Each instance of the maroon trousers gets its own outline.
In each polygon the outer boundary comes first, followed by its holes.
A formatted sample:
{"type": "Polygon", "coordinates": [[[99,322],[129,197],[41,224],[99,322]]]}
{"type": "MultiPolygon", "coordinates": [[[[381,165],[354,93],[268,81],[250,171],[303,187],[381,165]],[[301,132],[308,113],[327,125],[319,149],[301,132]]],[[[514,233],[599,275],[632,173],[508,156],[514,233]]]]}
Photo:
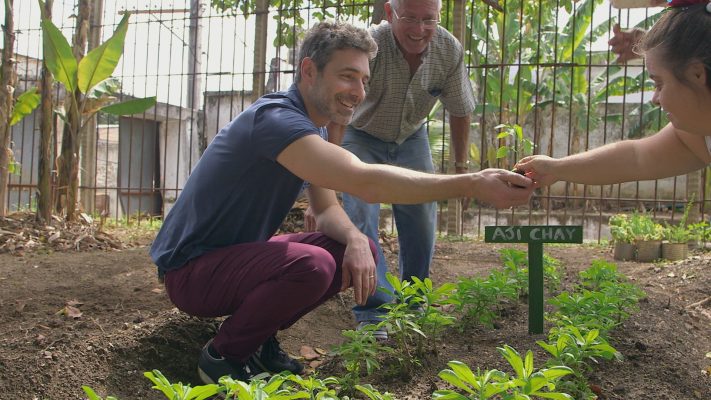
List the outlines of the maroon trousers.
{"type": "MultiPolygon", "coordinates": [[[[193,316],[204,317],[228,316],[213,341],[214,348],[226,358],[244,362],[268,338],[280,330],[286,329],[307,313],[340,291],[341,284],[341,269],[345,246],[317,232],[275,236],[267,242],[243,243],[215,250],[190,261],[185,266],[165,274],[165,286],[170,299],[179,309],[193,316]]],[[[375,259],[377,252],[371,240],[371,250],[375,259]]]]}

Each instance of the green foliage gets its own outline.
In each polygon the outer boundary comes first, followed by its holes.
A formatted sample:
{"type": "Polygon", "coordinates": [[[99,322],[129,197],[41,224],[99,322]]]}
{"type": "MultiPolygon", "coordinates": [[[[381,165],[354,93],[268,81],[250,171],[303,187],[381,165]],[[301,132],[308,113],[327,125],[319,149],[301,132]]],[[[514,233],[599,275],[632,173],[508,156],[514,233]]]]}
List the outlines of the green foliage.
{"type": "Polygon", "coordinates": [[[334,377],[330,377],[323,379],[319,379],[314,376],[304,377],[287,373],[281,374],[286,378],[284,386],[290,394],[284,394],[279,397],[275,396],[275,398],[284,399],[296,399],[300,398],[317,400],[338,400],[339,398],[336,388],[336,386],[342,381],[334,377]]]}
{"type": "Polygon", "coordinates": [[[499,132],[496,138],[500,144],[496,151],[496,159],[507,159],[507,165],[513,165],[517,161],[522,158],[533,154],[534,145],[533,141],[524,136],[522,127],[517,124],[500,124],[495,127],[499,132]]]}
{"type": "MultiPolygon", "coordinates": [[[[387,392],[381,393],[368,384],[369,385],[356,385],[356,389],[367,396],[371,400],[395,400],[396,398],[391,394],[387,392]]],[[[343,399],[346,400],[348,399],[343,399]]]]}
{"type": "Polygon", "coordinates": [[[540,369],[534,368],[533,353],[529,350],[523,358],[514,348],[506,345],[497,349],[515,371],[513,377],[496,369],[482,372],[478,369],[475,375],[467,365],[458,361],[452,361],[448,363],[449,369],[442,370],[439,375],[442,379],[454,386],[459,391],[448,389],[434,391],[433,399],[444,400],[490,399],[497,398],[512,400],[537,398],[560,399],[569,400],[573,398],[565,393],[555,392],[556,383],[560,378],[573,373],[572,369],[561,365],[540,369]],[[461,394],[461,390],[467,394],[461,394]]]}
{"type": "Polygon", "coordinates": [[[692,233],[687,226],[680,225],[671,225],[667,223],[663,229],[663,239],[671,243],[686,243],[692,239],[692,233]]]}
{"type": "MultiPolygon", "coordinates": [[[[526,251],[514,249],[502,249],[500,252],[500,258],[504,268],[504,272],[509,275],[512,280],[515,287],[519,289],[519,295],[522,296],[528,294],[528,254],[526,251]]],[[[558,270],[560,262],[554,258],[544,254],[543,267],[544,280],[550,289],[557,289],[560,284],[560,274],[558,270]]]]}
{"type": "Polygon", "coordinates": [[[653,221],[649,215],[636,212],[629,217],[629,226],[630,232],[636,241],[645,240],[661,240],[663,236],[663,226],[653,221]]]}
{"type": "Polygon", "coordinates": [[[40,97],[37,92],[37,88],[34,87],[18,96],[15,102],[10,122],[10,126],[15,125],[32,112],[40,103],[40,97]]]}
{"type": "Polygon", "coordinates": [[[626,214],[615,214],[609,218],[608,222],[610,230],[611,235],[614,241],[618,243],[633,243],[635,239],[634,234],[631,229],[630,224],[630,217],[626,214]]]}
{"type": "Polygon", "coordinates": [[[214,384],[194,387],[194,388],[189,385],[184,385],[180,382],[176,383],[171,383],[159,370],[154,370],[151,372],[144,372],[144,376],[153,382],[153,388],[163,393],[166,398],[173,400],[201,400],[209,398],[219,393],[219,386],[214,384]]]}
{"type": "Polygon", "coordinates": [[[505,399],[526,399],[517,395],[529,396],[553,399],[561,399],[572,400],[572,397],[564,393],[554,392],[556,385],[556,381],[562,377],[574,373],[569,367],[561,366],[553,366],[548,368],[538,369],[534,368],[533,354],[529,349],[523,359],[520,355],[513,347],[506,345],[502,347],[497,348],[502,355],[511,366],[515,373],[509,383],[509,388],[512,392],[511,397],[504,396],[505,399]],[[546,391],[542,391],[545,387],[546,391]]]}
{"type": "MultiPolygon", "coordinates": [[[[126,13],[111,38],[91,51],[78,62],[75,58],[68,42],[59,29],[48,19],[42,19],[44,62],[54,79],[63,84],[69,94],[78,91],[86,96],[76,106],[80,113],[92,115],[99,111],[104,111],[118,115],[136,114],[146,110],[155,104],[155,97],[131,100],[125,102],[102,106],[97,108],[89,107],[88,98],[96,98],[98,92],[92,90],[110,77],[117,65],[123,52],[124,41],[128,26],[129,13],[126,13]]],[[[107,92],[102,92],[108,96],[107,92]]]]}
{"type": "Polygon", "coordinates": [[[589,363],[598,363],[597,359],[601,358],[609,360],[614,359],[621,359],[621,354],[614,349],[603,336],[600,335],[600,331],[596,329],[587,330],[582,333],[580,329],[572,325],[564,325],[560,327],[552,329],[548,336],[548,342],[540,341],[536,342],[553,357],[546,362],[550,365],[562,365],[570,367],[580,377],[591,370],[589,363]]]}
{"type": "Polygon", "coordinates": [[[393,349],[378,342],[372,332],[380,326],[372,324],[364,326],[362,330],[342,330],[342,334],[347,340],[332,349],[333,354],[342,358],[344,366],[346,370],[346,375],[340,380],[348,387],[355,387],[359,382],[362,374],[370,375],[375,371],[380,368],[379,357],[385,354],[391,353],[393,349]]]}
{"type": "Polygon", "coordinates": [[[509,280],[507,276],[503,274],[498,274],[506,280],[492,281],[487,279],[477,278],[461,278],[458,282],[457,289],[453,298],[456,307],[456,311],[462,314],[461,328],[466,330],[477,323],[489,327],[493,327],[494,320],[498,315],[496,308],[498,301],[503,297],[511,296],[517,298],[517,293],[513,289],[512,285],[508,285],[509,280]]]}
{"type": "Polygon", "coordinates": [[[580,289],[573,292],[563,292],[556,296],[549,299],[549,303],[555,306],[558,310],[551,317],[559,326],[572,325],[583,331],[597,329],[604,335],[629,317],[630,313],[636,311],[638,301],[645,296],[644,292],[633,284],[628,283],[623,275],[617,272],[616,265],[602,260],[594,260],[591,267],[580,273],[582,283],[580,289]]]}
{"type": "Polygon", "coordinates": [[[528,255],[525,251],[514,249],[503,249],[499,251],[500,255],[500,259],[503,264],[503,271],[511,278],[514,285],[519,291],[519,297],[528,294],[528,255]]]}
{"type": "MultiPolygon", "coordinates": [[[[346,3],[342,3],[332,0],[311,0],[307,2],[303,0],[269,0],[268,4],[271,9],[276,9],[278,14],[273,17],[277,25],[274,46],[283,46],[294,47],[298,39],[297,35],[305,26],[307,21],[301,13],[307,9],[311,12],[308,19],[309,23],[313,19],[320,21],[327,19],[335,19],[339,18],[348,19],[353,16],[357,20],[365,22],[371,16],[373,3],[365,0],[356,0],[346,3]]],[[[210,4],[216,11],[232,15],[242,14],[246,17],[256,13],[256,0],[210,0],[210,4]]]]}
{"type": "MultiPolygon", "coordinates": [[[[98,395],[94,392],[94,390],[87,386],[82,386],[83,391],[85,392],[88,397],[89,400],[105,400],[98,395]]],[[[105,399],[106,400],[119,400],[115,397],[111,396],[107,396],[105,399]]]]}
{"type": "Polygon", "coordinates": [[[701,241],[711,241],[711,225],[705,221],[696,223],[690,224],[689,223],[688,227],[690,234],[692,240],[701,241]]]}
{"type": "Polygon", "coordinates": [[[693,197],[686,205],[682,217],[677,225],[671,225],[666,222],[663,231],[663,238],[671,243],[686,243],[693,238],[693,232],[688,225],[688,219],[691,208],[693,205],[693,197]]]}
{"type": "Polygon", "coordinates": [[[451,368],[441,371],[438,375],[439,377],[461,391],[464,391],[468,396],[462,394],[454,390],[448,389],[444,389],[438,390],[433,393],[433,399],[440,400],[458,400],[475,399],[479,400],[490,399],[504,392],[508,389],[508,377],[505,373],[495,369],[482,372],[478,369],[476,374],[465,364],[459,361],[450,361],[447,365],[451,368]]]}
{"type": "Polygon", "coordinates": [[[591,266],[583,271],[579,272],[582,286],[587,289],[592,290],[599,290],[603,287],[605,283],[618,283],[624,281],[624,276],[618,272],[616,264],[600,259],[592,261],[591,266]]]}

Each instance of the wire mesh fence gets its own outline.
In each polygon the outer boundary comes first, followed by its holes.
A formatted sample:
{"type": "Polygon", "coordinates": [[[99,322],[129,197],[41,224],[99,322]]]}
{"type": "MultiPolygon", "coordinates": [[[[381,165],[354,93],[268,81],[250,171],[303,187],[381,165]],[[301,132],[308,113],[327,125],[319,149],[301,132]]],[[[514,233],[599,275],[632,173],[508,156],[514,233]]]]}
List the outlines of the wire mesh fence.
{"type": "MultiPolygon", "coordinates": [[[[287,89],[293,81],[295,50],[303,31],[321,19],[342,19],[363,27],[381,22],[384,1],[268,0],[190,0],[115,1],[91,0],[88,49],[110,38],[124,14],[130,14],[123,55],[114,76],[119,83],[113,96],[120,99],[156,96],[157,104],[144,113],[122,117],[100,114],[83,134],[79,168],[81,209],[94,215],[117,218],[160,217],[168,213],[200,155],[218,131],[263,93],[287,89]]],[[[497,135],[503,130],[519,127],[535,153],[561,157],[612,142],[652,134],[667,123],[664,113],[649,102],[653,89],[640,60],[618,65],[607,43],[617,22],[624,28],[649,27],[659,16],[661,8],[617,9],[604,0],[499,0],[500,10],[492,0],[443,0],[441,24],[463,42],[465,61],[478,100],[470,129],[470,157],[475,168],[497,167],[508,168],[526,152],[521,143],[497,135]]],[[[707,219],[711,179],[708,168],[688,175],[659,180],[600,186],[559,183],[538,192],[529,206],[501,212],[476,203],[462,211],[451,202],[440,203],[440,231],[448,233],[482,235],[483,226],[497,224],[583,224],[587,241],[607,238],[607,219],[611,214],[638,209],[650,210],[656,217],[678,220],[684,205],[693,198],[692,220],[707,219]]],[[[14,166],[7,198],[10,210],[35,210],[38,179],[40,120],[37,111],[13,127],[11,149],[14,166]]],[[[14,10],[18,80],[17,93],[39,85],[43,53],[40,9],[36,2],[15,2],[14,10]]],[[[430,112],[427,122],[433,159],[442,173],[451,171],[448,113],[439,104],[430,112]]],[[[75,33],[79,0],[54,1],[51,18],[68,39],[75,33]]],[[[64,91],[55,83],[55,114],[50,148],[52,161],[58,156],[62,140],[64,91]]]]}

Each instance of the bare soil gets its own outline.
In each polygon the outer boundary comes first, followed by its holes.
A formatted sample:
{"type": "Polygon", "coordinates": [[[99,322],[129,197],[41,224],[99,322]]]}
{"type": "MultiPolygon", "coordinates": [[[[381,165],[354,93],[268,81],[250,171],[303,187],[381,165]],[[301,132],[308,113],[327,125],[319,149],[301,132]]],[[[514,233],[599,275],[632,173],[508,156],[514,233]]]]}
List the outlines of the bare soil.
{"type": "MultiPolygon", "coordinates": [[[[103,233],[97,241],[95,233],[76,242],[77,235],[54,248],[40,232],[30,248],[22,244],[30,236],[11,233],[7,221],[0,225],[0,245],[6,245],[9,237],[16,241],[0,255],[0,399],[85,399],[81,386],[86,384],[103,396],[111,395],[123,400],[164,398],[142,374],[157,368],[171,381],[199,385],[195,364],[200,348],[214,333],[219,321],[193,318],[175,309],[168,300],[147,254],[150,237],[125,239],[103,233]]],[[[613,345],[625,356],[622,362],[602,362],[588,379],[603,399],[711,399],[711,300],[711,253],[695,252],[686,260],[670,264],[618,262],[619,269],[648,294],[639,311],[613,333],[613,345]]],[[[465,362],[473,368],[509,370],[495,348],[507,343],[522,352],[533,350],[539,366],[545,356],[534,342],[545,337],[527,334],[527,305],[522,303],[509,307],[494,329],[481,328],[471,332],[448,331],[437,355],[427,359],[411,378],[381,374],[363,379],[381,391],[390,391],[399,399],[429,399],[433,391],[445,385],[436,375],[451,359],[465,362]]],[[[352,293],[348,292],[324,304],[278,336],[284,348],[297,357],[303,346],[326,350],[343,341],[340,331],[354,327],[350,311],[352,293]]],[[[500,265],[498,251],[502,246],[473,241],[453,242],[439,241],[431,276],[436,285],[464,276],[483,275],[500,265]]],[[[592,245],[546,246],[546,252],[563,262],[565,287],[574,284],[578,271],[589,266],[593,258],[611,259],[611,249],[592,245]]],[[[326,354],[312,364],[321,377],[339,372],[339,363],[326,354]]],[[[397,254],[387,251],[391,262],[397,254]]]]}

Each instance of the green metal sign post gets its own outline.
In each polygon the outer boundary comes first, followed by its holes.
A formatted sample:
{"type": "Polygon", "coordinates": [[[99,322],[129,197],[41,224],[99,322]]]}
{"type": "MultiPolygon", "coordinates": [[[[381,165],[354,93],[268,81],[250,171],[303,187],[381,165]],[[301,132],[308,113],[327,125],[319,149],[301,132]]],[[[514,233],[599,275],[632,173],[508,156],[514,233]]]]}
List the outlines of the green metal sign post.
{"type": "Polygon", "coordinates": [[[529,308],[528,325],[530,334],[543,334],[544,324],[543,276],[543,243],[582,243],[583,235],[581,226],[489,226],[485,227],[485,243],[528,243],[529,277],[529,308]]]}

